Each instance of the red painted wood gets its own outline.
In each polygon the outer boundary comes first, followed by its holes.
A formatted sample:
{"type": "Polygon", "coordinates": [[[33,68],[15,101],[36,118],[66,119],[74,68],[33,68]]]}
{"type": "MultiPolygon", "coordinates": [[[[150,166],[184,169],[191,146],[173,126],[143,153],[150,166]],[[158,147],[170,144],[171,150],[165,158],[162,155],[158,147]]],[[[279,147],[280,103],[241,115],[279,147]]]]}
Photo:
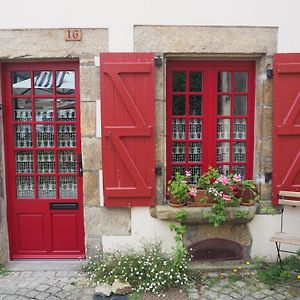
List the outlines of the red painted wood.
{"type": "Polygon", "coordinates": [[[104,202],[106,207],[117,206],[144,206],[155,205],[155,123],[154,114],[155,110],[154,93],[154,53],[100,53],[101,89],[101,111],[102,133],[102,157],[104,192],[104,202]]]}
{"type": "MultiPolygon", "coordinates": [[[[184,166],[187,171],[192,165],[202,166],[202,172],[206,172],[209,166],[228,165],[231,173],[232,169],[232,165],[242,165],[246,167],[246,178],[251,179],[253,175],[254,127],[254,110],[255,88],[255,66],[254,62],[240,61],[169,61],[167,64],[167,181],[172,178],[172,166],[184,166]],[[188,88],[183,92],[173,92],[172,85],[172,74],[177,71],[186,72],[187,75],[192,71],[198,71],[203,73],[203,92],[189,92],[188,88]],[[218,71],[224,71],[231,72],[232,76],[232,85],[231,92],[224,92],[222,93],[217,91],[217,81],[218,71]],[[203,116],[189,116],[187,112],[189,111],[188,100],[190,95],[201,95],[203,100],[203,116]],[[217,99],[218,95],[230,95],[232,100],[231,111],[230,116],[217,116],[217,99]],[[248,99],[247,106],[247,116],[234,116],[233,111],[233,99],[234,95],[247,95],[248,99]],[[233,120],[240,118],[247,119],[247,140],[233,139],[233,120]],[[186,95],[186,116],[176,116],[172,115],[172,101],[173,95],[186,95]],[[172,119],[186,119],[186,136],[185,140],[176,140],[172,138],[172,119]],[[192,140],[188,138],[188,128],[187,124],[189,119],[202,119],[202,139],[192,140]],[[216,149],[218,141],[223,142],[230,142],[230,147],[231,157],[228,163],[216,162],[216,149]],[[231,119],[231,138],[227,139],[217,140],[217,119],[231,119]],[[243,71],[248,73],[248,88],[247,92],[234,92],[234,72],[243,71]],[[202,142],[202,162],[188,162],[188,142],[202,142]],[[186,148],[186,158],[185,162],[172,162],[172,142],[185,142],[186,148]],[[232,156],[233,144],[236,142],[246,142],[246,151],[247,155],[246,162],[234,162],[232,156]]],[[[187,76],[187,81],[189,80],[189,76],[187,76]]]]}
{"type": "Polygon", "coordinates": [[[278,200],[279,190],[300,191],[300,103],[300,53],[295,54],[293,53],[285,54],[280,53],[274,55],[274,101],[273,124],[273,164],[272,187],[272,200],[274,204],[278,204],[278,200]]]}
{"type": "MultiPolygon", "coordinates": [[[[6,173],[6,187],[8,207],[8,223],[11,259],[56,258],[76,258],[85,257],[85,253],[83,219],[83,195],[82,178],[76,174],[63,173],[59,173],[58,164],[58,150],[75,150],[77,157],[81,152],[80,123],[79,78],[79,66],[77,62],[37,63],[20,63],[4,64],[2,71],[3,105],[4,138],[6,173]],[[54,89],[53,94],[41,95],[35,95],[32,88],[30,95],[13,95],[12,90],[12,72],[19,71],[27,71],[31,73],[31,86],[34,87],[33,80],[34,72],[43,70],[52,71],[75,71],[75,93],[71,95],[69,94],[56,94],[54,89]],[[54,126],[54,132],[58,125],[68,124],[76,126],[76,148],[60,148],[57,144],[57,135],[54,134],[54,138],[55,146],[50,148],[37,147],[34,142],[32,148],[16,148],[14,141],[14,126],[18,124],[21,125],[27,124],[33,127],[37,124],[43,125],[50,124],[54,126]],[[75,98],[76,121],[35,121],[34,102],[35,98],[50,98],[54,100],[54,112],[56,107],[56,98],[75,98]],[[77,179],[77,199],[59,199],[58,188],[54,199],[42,199],[38,198],[37,180],[40,175],[47,177],[48,176],[54,176],[56,183],[57,188],[58,186],[59,176],[74,175],[77,179]],[[30,176],[34,177],[35,185],[34,198],[30,199],[25,199],[17,198],[16,189],[16,177],[28,176],[30,173],[16,173],[15,152],[18,150],[29,150],[33,152],[33,161],[34,171],[30,176]],[[56,165],[54,173],[45,173],[41,174],[37,173],[37,151],[42,150],[54,150],[56,165]],[[32,103],[32,121],[14,121],[14,115],[13,100],[19,98],[29,98],[32,103]],[[79,202],[79,210],[49,210],[49,204],[53,202],[79,202]],[[60,215],[60,222],[54,222],[52,216],[53,212],[60,215]]],[[[32,134],[33,142],[36,138],[36,130],[34,128],[32,134]]]]}

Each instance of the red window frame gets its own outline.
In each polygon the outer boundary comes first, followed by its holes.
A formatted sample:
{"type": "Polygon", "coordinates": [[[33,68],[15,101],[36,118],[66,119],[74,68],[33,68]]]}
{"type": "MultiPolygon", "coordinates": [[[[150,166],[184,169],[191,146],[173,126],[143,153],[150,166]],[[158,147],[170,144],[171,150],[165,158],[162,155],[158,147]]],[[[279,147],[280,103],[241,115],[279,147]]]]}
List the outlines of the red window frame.
{"type": "Polygon", "coordinates": [[[229,172],[233,171],[232,166],[245,165],[245,178],[252,179],[253,175],[254,139],[255,72],[255,62],[251,61],[169,61],[167,64],[167,83],[166,96],[167,102],[166,106],[167,110],[166,116],[167,120],[167,149],[166,153],[167,165],[167,181],[171,179],[173,174],[172,170],[173,166],[184,166],[185,170],[194,165],[202,167],[202,173],[206,171],[210,165],[216,167],[222,165],[229,165],[229,172]],[[247,95],[247,114],[244,116],[234,116],[234,105],[233,100],[235,95],[247,95]],[[247,92],[234,92],[234,72],[248,72],[247,92]],[[202,158],[201,162],[189,162],[188,142],[202,142],[202,158]],[[202,137],[198,139],[189,139],[188,125],[189,119],[202,119],[202,137]],[[217,142],[230,142],[230,155],[229,162],[218,162],[216,158],[217,142]],[[229,116],[217,115],[219,95],[227,95],[231,96],[231,111],[229,116]],[[195,95],[202,96],[202,116],[189,115],[189,100],[190,95],[195,95]],[[231,72],[231,87],[230,92],[218,92],[218,72],[231,72]],[[202,92],[189,92],[189,77],[190,72],[202,72],[202,92]],[[175,119],[185,119],[185,138],[178,140],[172,138],[172,121],[175,119]],[[185,142],[185,162],[172,162],[172,148],[173,142],[185,142]],[[186,88],[184,92],[173,92],[173,72],[186,72],[186,88]],[[230,119],[230,137],[226,139],[217,139],[217,119],[230,119]],[[241,139],[233,138],[233,119],[246,119],[246,139],[241,139]],[[172,112],[173,98],[174,95],[185,95],[185,115],[174,116],[172,112]],[[246,158],[245,162],[237,162],[233,161],[233,144],[239,142],[246,142],[246,158]]]}

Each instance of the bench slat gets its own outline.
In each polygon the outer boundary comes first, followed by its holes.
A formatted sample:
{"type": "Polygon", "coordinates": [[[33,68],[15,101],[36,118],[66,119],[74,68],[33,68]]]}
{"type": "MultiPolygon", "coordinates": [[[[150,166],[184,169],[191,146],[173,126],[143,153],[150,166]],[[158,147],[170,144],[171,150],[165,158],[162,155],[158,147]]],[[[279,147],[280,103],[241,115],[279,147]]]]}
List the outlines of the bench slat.
{"type": "Polygon", "coordinates": [[[277,232],[272,236],[271,240],[272,242],[276,242],[289,244],[296,245],[300,245],[300,235],[293,234],[281,232],[277,232]]]}
{"type": "Polygon", "coordinates": [[[290,197],[300,198],[300,192],[286,191],[279,191],[279,196],[290,197]]]}
{"type": "Polygon", "coordinates": [[[279,199],[279,204],[289,206],[300,206],[300,199],[298,200],[293,200],[279,199]]]}

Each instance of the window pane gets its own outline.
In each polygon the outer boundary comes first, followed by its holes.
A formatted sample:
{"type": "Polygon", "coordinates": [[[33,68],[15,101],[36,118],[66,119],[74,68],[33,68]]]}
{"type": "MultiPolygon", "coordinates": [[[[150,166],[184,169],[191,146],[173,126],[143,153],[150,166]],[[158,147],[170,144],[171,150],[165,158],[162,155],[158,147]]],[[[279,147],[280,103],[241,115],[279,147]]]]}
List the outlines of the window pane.
{"type": "Polygon", "coordinates": [[[247,92],[248,78],[248,73],[246,72],[235,72],[235,76],[234,91],[237,92],[247,92]]]}
{"type": "Polygon", "coordinates": [[[191,173],[191,177],[189,179],[189,183],[194,184],[196,184],[199,177],[200,175],[201,177],[202,171],[202,167],[200,166],[191,166],[190,165],[189,170],[191,173]]]}
{"type": "Polygon", "coordinates": [[[234,98],[234,115],[240,115],[244,116],[247,115],[247,96],[245,95],[236,95],[234,98]]]}
{"type": "Polygon", "coordinates": [[[35,102],[35,120],[38,121],[52,121],[54,120],[53,109],[53,99],[36,99],[35,102]]]}
{"type": "Polygon", "coordinates": [[[229,162],[230,160],[230,143],[228,142],[218,142],[217,145],[216,161],[219,162],[229,162]]]}
{"type": "Polygon", "coordinates": [[[58,131],[58,146],[61,147],[76,147],[76,126],[74,125],[60,125],[57,127],[58,131]]]}
{"type": "Polygon", "coordinates": [[[41,71],[39,72],[34,73],[34,89],[35,87],[34,93],[37,95],[53,94],[53,72],[49,71],[41,71]]]}
{"type": "Polygon", "coordinates": [[[54,126],[52,125],[36,125],[36,143],[37,147],[54,147],[54,126]]]}
{"type": "Polygon", "coordinates": [[[233,173],[241,175],[241,177],[244,181],[245,177],[246,167],[243,165],[233,165],[232,167],[233,173]]]}
{"type": "Polygon", "coordinates": [[[18,147],[24,148],[28,147],[32,147],[32,129],[31,125],[15,125],[15,146],[18,147]]]}
{"type": "Polygon", "coordinates": [[[202,120],[200,119],[190,119],[189,122],[189,139],[202,139],[202,120]]]}
{"type": "Polygon", "coordinates": [[[172,148],[172,161],[175,162],[184,162],[185,160],[185,143],[179,142],[174,142],[172,148]]]}
{"type": "Polygon", "coordinates": [[[173,115],[185,115],[185,96],[173,96],[173,115]]]}
{"type": "Polygon", "coordinates": [[[57,120],[60,121],[74,121],[76,120],[75,103],[75,99],[57,99],[57,120]]]}
{"type": "Polygon", "coordinates": [[[31,100],[28,98],[21,98],[19,99],[14,99],[14,117],[15,121],[31,121],[32,119],[32,110],[31,100]]]}
{"type": "Polygon", "coordinates": [[[176,92],[182,92],[186,91],[186,76],[185,72],[174,72],[173,75],[173,91],[176,92]]]}
{"type": "Polygon", "coordinates": [[[244,142],[236,142],[234,143],[233,144],[233,161],[236,162],[246,162],[246,143],[244,142]]]}
{"type": "Polygon", "coordinates": [[[37,172],[40,173],[54,173],[55,171],[55,160],[54,151],[37,151],[37,172]]]}
{"type": "Polygon", "coordinates": [[[173,139],[185,139],[186,135],[185,134],[186,125],[185,124],[185,120],[183,119],[173,119],[172,124],[172,135],[173,139]]]}
{"type": "Polygon", "coordinates": [[[73,71],[57,71],[56,74],[56,94],[74,94],[75,90],[75,72],[73,71]]]}
{"type": "Polygon", "coordinates": [[[201,162],[202,158],[202,144],[197,142],[191,142],[193,143],[189,143],[189,162],[201,162]]]}
{"type": "Polygon", "coordinates": [[[217,124],[217,139],[230,139],[230,119],[218,119],[217,124]]]}
{"type": "Polygon", "coordinates": [[[193,92],[202,92],[202,73],[200,72],[190,72],[190,91],[193,92]]]}
{"type": "Polygon", "coordinates": [[[234,119],[234,123],[233,136],[234,139],[246,139],[247,127],[246,119],[234,119]]]}
{"type": "Polygon", "coordinates": [[[231,73],[229,72],[218,72],[218,92],[230,92],[231,90],[231,73]]]}
{"type": "Polygon", "coordinates": [[[178,172],[183,175],[185,175],[185,166],[173,166],[172,169],[172,176],[176,176],[174,175],[178,172]]]}
{"type": "Polygon", "coordinates": [[[77,179],[75,176],[65,177],[61,177],[63,176],[59,177],[59,198],[63,199],[68,198],[77,198],[77,179]]]}
{"type": "Polygon", "coordinates": [[[194,96],[190,96],[189,103],[189,114],[192,115],[198,115],[198,116],[202,115],[202,96],[198,96],[192,95],[194,96]]]}
{"type": "Polygon", "coordinates": [[[31,81],[30,72],[13,72],[12,75],[12,79],[13,85],[12,83],[13,94],[16,95],[27,95],[31,93],[31,81]]]}
{"type": "Polygon", "coordinates": [[[59,172],[62,173],[75,173],[76,171],[76,152],[74,151],[59,151],[58,154],[59,172]]]}
{"type": "Polygon", "coordinates": [[[56,198],[56,186],[55,177],[53,176],[41,176],[39,177],[38,178],[38,196],[40,199],[44,199],[51,198],[51,199],[56,198]]]}
{"type": "Polygon", "coordinates": [[[224,175],[228,175],[230,173],[230,169],[229,165],[219,165],[218,168],[219,172],[224,175]]]}
{"type": "Polygon", "coordinates": [[[30,176],[23,176],[21,177],[16,177],[16,180],[17,198],[21,198],[30,199],[34,198],[34,177],[30,176]]]}
{"type": "Polygon", "coordinates": [[[224,96],[218,96],[218,115],[224,115],[228,116],[231,115],[231,97],[227,95],[222,95],[224,96]]]}
{"type": "Polygon", "coordinates": [[[15,157],[16,165],[16,172],[19,173],[33,173],[33,155],[32,151],[16,151],[15,157]]]}

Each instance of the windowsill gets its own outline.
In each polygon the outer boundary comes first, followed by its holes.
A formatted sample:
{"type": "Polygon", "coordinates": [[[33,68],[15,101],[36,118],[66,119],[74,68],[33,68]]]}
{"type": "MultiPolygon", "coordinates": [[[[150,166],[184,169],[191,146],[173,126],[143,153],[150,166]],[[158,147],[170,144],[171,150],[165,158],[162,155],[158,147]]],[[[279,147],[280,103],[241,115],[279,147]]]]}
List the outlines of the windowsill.
{"type": "MultiPolygon", "coordinates": [[[[207,219],[203,217],[202,213],[206,211],[209,212],[211,207],[187,207],[185,206],[181,208],[174,208],[168,205],[159,205],[150,208],[150,215],[155,218],[165,221],[176,221],[176,214],[179,210],[183,210],[187,212],[187,216],[183,223],[193,225],[209,224],[207,219]]],[[[250,222],[254,217],[257,209],[257,205],[252,206],[227,207],[225,207],[226,220],[225,223],[240,224],[246,224],[250,222]],[[238,218],[235,213],[239,211],[248,212],[247,216],[243,218],[238,218]]]]}

